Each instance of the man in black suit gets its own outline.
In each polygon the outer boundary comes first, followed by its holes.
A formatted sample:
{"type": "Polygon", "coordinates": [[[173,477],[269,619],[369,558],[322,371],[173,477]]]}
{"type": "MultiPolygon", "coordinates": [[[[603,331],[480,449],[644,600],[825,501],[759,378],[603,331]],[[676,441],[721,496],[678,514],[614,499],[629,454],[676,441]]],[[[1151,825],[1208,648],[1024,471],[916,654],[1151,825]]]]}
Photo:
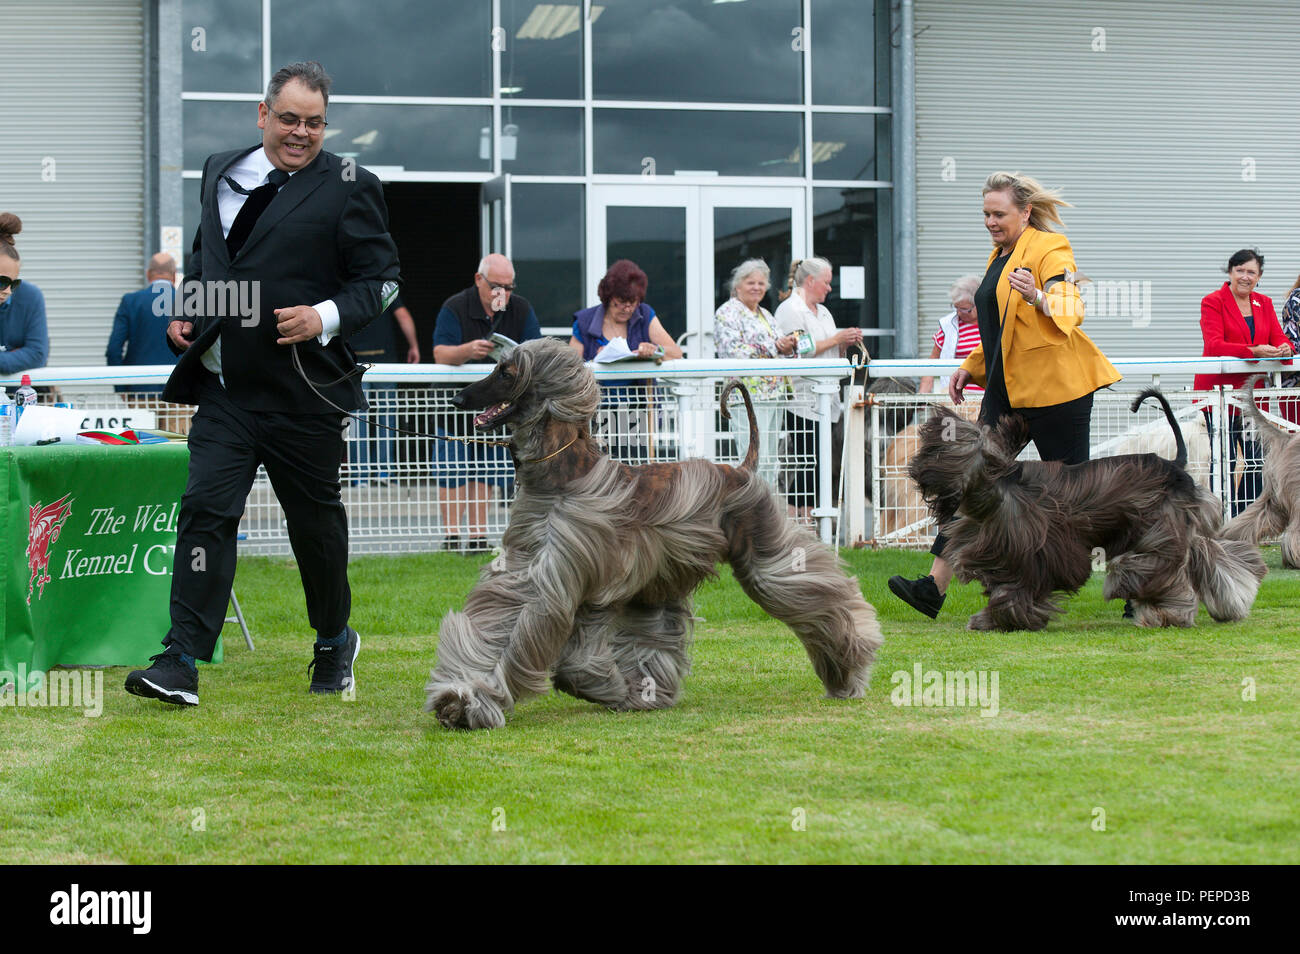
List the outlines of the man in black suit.
{"type": "Polygon", "coordinates": [[[196,659],[210,660],[225,614],[235,572],[237,528],[258,464],[264,465],[285,515],[304,590],[310,624],[316,632],[310,691],[335,692],[352,688],[359,637],[348,624],[347,525],[339,484],[347,409],[365,408],[356,358],[344,341],[384,310],[384,297],[395,292],[399,268],[379,179],[354,163],[322,150],[330,80],[318,63],[297,63],[277,71],[257,112],[262,145],[208,157],[201,188],[202,214],[184,295],[185,315],[170,323],[167,337],[181,357],[164,390],[163,400],[198,405],[189,437],[190,470],[179,521],[171,594],[171,627],[151,668],[128,675],[127,691],[178,705],[198,705],[196,659]]]}

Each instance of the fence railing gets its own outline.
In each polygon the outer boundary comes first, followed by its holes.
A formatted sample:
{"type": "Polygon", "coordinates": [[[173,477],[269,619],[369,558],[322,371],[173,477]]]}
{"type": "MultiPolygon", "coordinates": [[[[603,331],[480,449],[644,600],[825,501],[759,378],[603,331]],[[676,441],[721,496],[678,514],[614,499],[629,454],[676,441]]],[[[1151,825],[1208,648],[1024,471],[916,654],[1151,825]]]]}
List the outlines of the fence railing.
{"type": "MultiPolygon", "coordinates": [[[[726,359],[691,359],[654,364],[643,362],[593,368],[605,393],[593,426],[613,457],[633,465],[698,457],[735,464],[747,447],[745,415],[735,395],[730,426],[717,413],[721,385],[731,377],[775,379],[791,383],[810,378],[811,388],[779,387],[755,403],[760,432],[760,473],[786,499],[790,516],[813,525],[823,540],[855,545],[928,546],[934,530],[906,474],[920,418],[947,396],[865,392],[861,385],[840,388],[855,369],[845,360],[742,361],[726,359]],[[843,393],[843,425],[832,426],[832,398],[843,393]]],[[[387,365],[374,365],[364,378],[370,411],[348,428],[340,489],[349,513],[351,547],[357,553],[491,548],[505,530],[514,493],[513,465],[504,451],[437,439],[472,434],[472,414],[456,410],[449,401],[459,389],[490,372],[490,366],[387,365]]],[[[1131,359],[1115,361],[1127,380],[1096,395],[1092,423],[1092,456],[1151,451],[1173,457],[1173,442],[1162,414],[1148,405],[1137,416],[1127,412],[1133,393],[1161,374],[1279,371],[1278,360],[1196,359],[1131,359]]],[[[164,367],[39,369],[33,381],[56,390],[42,399],[70,401],[86,412],[88,427],[151,426],[186,432],[193,408],[161,403],[156,395],[114,392],[114,385],[161,385],[170,369],[164,367]]],[[[1210,430],[1201,408],[1211,407],[1213,422],[1228,420],[1226,409],[1240,401],[1233,393],[1177,391],[1168,393],[1189,444],[1189,473],[1219,495],[1229,513],[1233,480],[1258,467],[1258,449],[1247,441],[1235,470],[1222,464],[1232,461],[1237,432],[1221,426],[1210,430]]],[[[241,548],[251,553],[290,554],[283,515],[264,471],[259,468],[241,524],[241,548]]],[[[951,373],[959,361],[894,360],[871,362],[871,380],[951,373]]],[[[1296,400],[1297,391],[1257,391],[1296,400]]],[[[968,401],[964,413],[974,415],[978,405],[968,401]]]]}

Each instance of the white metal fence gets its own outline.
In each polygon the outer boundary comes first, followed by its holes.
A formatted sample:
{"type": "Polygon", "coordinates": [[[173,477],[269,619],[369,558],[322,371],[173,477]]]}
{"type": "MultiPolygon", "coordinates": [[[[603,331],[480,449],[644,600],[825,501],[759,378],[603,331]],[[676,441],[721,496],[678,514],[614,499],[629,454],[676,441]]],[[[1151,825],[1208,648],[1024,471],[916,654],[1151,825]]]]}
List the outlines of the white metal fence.
{"type": "MultiPolygon", "coordinates": [[[[822,539],[853,545],[928,547],[934,535],[926,511],[905,471],[916,446],[916,424],[947,396],[847,391],[843,426],[831,427],[831,399],[852,367],[840,360],[740,361],[719,359],[595,369],[605,394],[593,428],[615,458],[636,465],[697,456],[734,464],[745,452],[744,410],[734,395],[731,427],[718,414],[718,397],[725,379],[756,374],[813,378],[813,403],[786,398],[756,403],[760,429],[760,473],[786,498],[791,516],[815,524],[822,539]]],[[[349,427],[341,481],[354,553],[489,549],[500,541],[514,494],[513,467],[504,449],[472,447],[427,436],[472,436],[471,413],[454,410],[449,400],[462,387],[491,371],[489,366],[376,365],[365,377],[369,414],[349,427]]],[[[150,425],[185,432],[192,408],[161,404],[155,396],[114,393],[109,383],[161,384],[166,368],[72,368],[39,370],[36,382],[57,389],[42,399],[70,401],[86,412],[88,426],[150,425]]],[[[1232,487],[1259,467],[1258,444],[1248,439],[1233,468],[1222,466],[1233,457],[1229,428],[1208,429],[1203,409],[1211,408],[1213,422],[1227,420],[1226,405],[1240,403],[1236,393],[1169,391],[1189,449],[1189,473],[1220,496],[1228,513],[1232,487]]],[[[1092,419],[1092,457],[1145,451],[1173,457],[1174,443],[1163,415],[1151,401],[1136,416],[1127,410],[1133,395],[1169,366],[1145,359],[1115,362],[1127,375],[1119,390],[1097,392],[1092,419]]],[[[244,553],[290,554],[283,515],[264,472],[259,470],[240,526],[244,553]]],[[[956,362],[873,361],[873,380],[951,371],[956,362]]],[[[1178,360],[1177,371],[1276,371],[1277,363],[1202,359],[1193,368],[1178,360]]],[[[1271,409],[1299,419],[1300,392],[1268,389],[1256,393],[1284,398],[1271,409]]],[[[962,411],[973,418],[979,404],[968,401],[962,411]]]]}

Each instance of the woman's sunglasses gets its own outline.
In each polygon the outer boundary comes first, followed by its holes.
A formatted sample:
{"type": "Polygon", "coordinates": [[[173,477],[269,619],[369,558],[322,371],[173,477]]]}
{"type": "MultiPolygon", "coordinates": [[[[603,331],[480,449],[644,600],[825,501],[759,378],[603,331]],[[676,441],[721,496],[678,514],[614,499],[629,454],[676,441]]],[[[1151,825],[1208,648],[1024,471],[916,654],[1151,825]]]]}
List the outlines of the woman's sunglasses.
{"type": "Polygon", "coordinates": [[[11,288],[15,289],[21,285],[21,279],[13,278],[12,279],[7,276],[0,275],[0,290],[11,288]]]}

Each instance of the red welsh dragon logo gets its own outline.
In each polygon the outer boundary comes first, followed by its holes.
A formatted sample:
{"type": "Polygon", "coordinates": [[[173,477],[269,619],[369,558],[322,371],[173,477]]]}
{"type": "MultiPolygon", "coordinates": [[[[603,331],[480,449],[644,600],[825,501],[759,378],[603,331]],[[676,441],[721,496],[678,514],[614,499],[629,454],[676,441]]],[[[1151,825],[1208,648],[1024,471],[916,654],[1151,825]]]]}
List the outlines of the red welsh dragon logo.
{"type": "Polygon", "coordinates": [[[70,513],[71,505],[69,494],[59,500],[43,507],[39,501],[29,508],[30,517],[29,540],[26,552],[30,573],[27,603],[30,607],[34,585],[40,589],[38,599],[43,596],[43,586],[52,580],[48,573],[49,546],[58,539],[62,528],[70,513]]]}

